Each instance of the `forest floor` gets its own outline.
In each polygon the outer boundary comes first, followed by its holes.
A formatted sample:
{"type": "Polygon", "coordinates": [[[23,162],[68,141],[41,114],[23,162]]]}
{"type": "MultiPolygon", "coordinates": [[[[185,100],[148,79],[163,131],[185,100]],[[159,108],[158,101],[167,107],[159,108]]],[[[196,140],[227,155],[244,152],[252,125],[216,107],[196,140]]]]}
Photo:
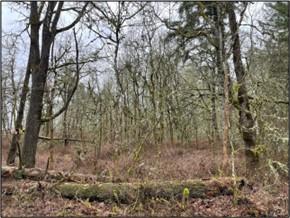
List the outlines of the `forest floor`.
{"type": "MultiPolygon", "coordinates": [[[[281,178],[274,180],[266,168],[262,170],[264,177],[257,172],[258,179],[252,178],[251,183],[251,188],[245,188],[236,196],[229,195],[213,197],[209,199],[191,198],[184,207],[177,200],[151,199],[145,202],[136,204],[124,204],[109,202],[91,202],[79,199],[66,199],[54,193],[49,192],[44,189],[38,189],[38,192],[31,189],[40,183],[29,180],[22,180],[2,179],[2,216],[106,216],[113,215],[158,216],[269,216],[288,216],[288,183],[286,178],[281,178]],[[13,187],[13,191],[9,191],[9,187],[13,187]]],[[[61,144],[55,151],[55,156],[54,170],[61,171],[98,175],[101,181],[109,182],[161,181],[219,177],[223,175],[216,166],[222,159],[221,153],[213,155],[211,150],[205,148],[207,143],[200,143],[198,150],[195,145],[190,146],[164,145],[143,150],[137,159],[126,150],[117,150],[111,145],[103,146],[101,154],[95,166],[93,152],[88,150],[82,161],[76,165],[75,161],[76,155],[72,146],[64,150],[61,144]]],[[[45,168],[48,156],[47,146],[39,147],[36,167],[45,168]]],[[[243,159],[241,155],[235,158],[237,176],[244,176],[243,159]]],[[[2,151],[2,165],[5,165],[8,146],[4,144],[2,151]]]]}

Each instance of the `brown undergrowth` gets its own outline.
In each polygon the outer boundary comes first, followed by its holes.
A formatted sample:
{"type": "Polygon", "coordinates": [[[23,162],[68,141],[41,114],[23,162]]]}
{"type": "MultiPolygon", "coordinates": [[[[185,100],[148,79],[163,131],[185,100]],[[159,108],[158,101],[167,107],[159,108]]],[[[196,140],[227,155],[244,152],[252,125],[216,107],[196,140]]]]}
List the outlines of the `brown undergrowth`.
{"type": "MultiPolygon", "coordinates": [[[[25,192],[25,183],[28,187],[31,181],[17,181],[15,186],[17,191],[12,194],[2,194],[3,202],[3,215],[9,216],[26,215],[38,215],[63,216],[78,215],[82,216],[89,215],[157,215],[210,216],[255,216],[268,215],[275,216],[287,215],[288,207],[288,185],[287,178],[280,177],[275,179],[266,165],[262,165],[256,178],[248,178],[251,182],[249,187],[235,196],[221,196],[209,199],[191,199],[185,208],[180,206],[180,202],[168,201],[160,199],[152,199],[144,204],[126,205],[116,205],[115,203],[91,202],[80,200],[68,200],[49,193],[35,195],[25,192]]],[[[54,169],[58,171],[69,171],[77,173],[85,173],[97,175],[107,181],[120,182],[180,180],[215,177],[231,175],[230,167],[227,172],[220,171],[219,167],[222,160],[222,154],[218,152],[212,152],[206,142],[201,142],[197,149],[197,145],[165,144],[156,146],[150,145],[142,149],[138,157],[134,156],[131,149],[124,147],[118,150],[111,144],[103,145],[101,154],[95,165],[94,149],[84,145],[86,152],[81,163],[75,164],[76,153],[73,144],[64,149],[62,145],[55,145],[54,169]]],[[[45,168],[49,154],[46,145],[39,145],[36,167],[45,168]]],[[[243,153],[239,152],[235,157],[235,168],[237,176],[245,176],[243,153]]],[[[7,141],[2,148],[2,164],[5,165],[8,146],[7,141]]],[[[12,183],[10,181],[3,181],[3,185],[12,183]]]]}

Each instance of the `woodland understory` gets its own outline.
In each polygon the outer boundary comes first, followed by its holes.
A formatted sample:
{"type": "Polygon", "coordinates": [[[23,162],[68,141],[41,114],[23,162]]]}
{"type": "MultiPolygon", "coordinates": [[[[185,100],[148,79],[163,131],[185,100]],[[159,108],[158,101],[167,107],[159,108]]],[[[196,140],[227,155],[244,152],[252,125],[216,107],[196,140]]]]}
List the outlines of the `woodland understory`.
{"type": "Polygon", "coordinates": [[[288,26],[290,3],[284,2],[263,3],[259,2],[61,2],[44,2],[6,2],[2,4],[3,16],[2,49],[3,61],[2,84],[2,216],[162,216],[246,216],[251,217],[288,216],[288,87],[288,26]]]}

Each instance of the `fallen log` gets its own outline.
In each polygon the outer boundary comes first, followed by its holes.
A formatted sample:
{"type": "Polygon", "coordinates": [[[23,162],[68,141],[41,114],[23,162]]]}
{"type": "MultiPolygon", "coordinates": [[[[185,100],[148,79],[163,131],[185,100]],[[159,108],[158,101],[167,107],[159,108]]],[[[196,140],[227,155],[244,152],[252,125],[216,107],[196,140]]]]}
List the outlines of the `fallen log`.
{"type": "Polygon", "coordinates": [[[224,177],[216,179],[206,179],[177,181],[164,181],[156,182],[156,181],[133,183],[120,183],[106,182],[102,183],[98,181],[98,177],[93,175],[77,174],[53,171],[52,170],[45,172],[45,169],[33,168],[26,168],[20,169],[13,167],[3,166],[1,174],[2,178],[27,179],[38,181],[56,181],[57,183],[51,186],[52,191],[56,192],[67,198],[76,198],[100,201],[113,201],[121,203],[130,203],[138,200],[143,201],[146,199],[156,198],[173,199],[181,199],[183,191],[186,187],[189,191],[189,198],[208,198],[223,195],[232,195],[235,187],[240,189],[247,184],[246,180],[242,178],[238,178],[224,177]]]}
{"type": "Polygon", "coordinates": [[[71,199],[76,198],[100,201],[114,201],[120,203],[131,203],[139,200],[143,201],[146,199],[158,198],[169,199],[182,199],[183,189],[188,188],[190,198],[208,198],[223,195],[232,195],[233,193],[234,187],[240,187],[240,184],[246,182],[241,177],[235,180],[232,178],[218,178],[220,179],[200,180],[172,181],[139,183],[110,183],[88,184],[68,183],[64,183],[54,186],[54,190],[62,196],[71,199]]]}
{"type": "Polygon", "coordinates": [[[18,169],[17,167],[7,166],[2,166],[1,177],[5,179],[9,178],[18,179],[28,179],[38,181],[42,180],[49,181],[58,180],[70,182],[87,183],[93,183],[100,179],[100,178],[94,175],[84,174],[75,173],[69,172],[63,172],[51,170],[46,171],[45,169],[35,168],[26,168],[18,169]]]}

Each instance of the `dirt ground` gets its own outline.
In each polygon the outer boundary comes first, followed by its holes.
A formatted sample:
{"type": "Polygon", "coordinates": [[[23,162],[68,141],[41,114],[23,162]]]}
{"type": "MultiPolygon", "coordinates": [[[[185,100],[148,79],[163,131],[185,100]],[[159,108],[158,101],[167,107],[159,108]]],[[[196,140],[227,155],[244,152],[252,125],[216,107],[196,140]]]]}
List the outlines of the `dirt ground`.
{"type": "MultiPolygon", "coordinates": [[[[111,202],[91,202],[78,199],[69,200],[47,191],[43,182],[39,183],[27,180],[2,180],[2,216],[94,216],[127,215],[146,216],[150,215],[167,216],[278,216],[286,216],[288,209],[288,186],[287,179],[271,180],[272,176],[263,169],[264,178],[259,175],[259,180],[253,179],[251,188],[246,189],[234,196],[220,196],[209,199],[190,199],[184,208],[179,201],[160,199],[151,199],[142,204],[138,203],[130,205],[119,204],[111,202]]],[[[83,160],[76,164],[76,154],[72,145],[65,149],[60,145],[55,150],[55,162],[53,166],[55,170],[97,175],[105,181],[122,182],[128,182],[152,180],[157,181],[218,177],[230,172],[222,173],[217,167],[222,159],[221,154],[214,154],[200,145],[197,151],[195,146],[166,145],[148,148],[140,153],[139,158],[135,158],[127,149],[117,150],[111,145],[104,145],[100,156],[97,162],[94,161],[93,150],[88,148],[83,160]]],[[[38,150],[37,162],[36,167],[45,168],[47,162],[48,154],[46,145],[41,145],[38,150]]],[[[243,176],[245,172],[242,155],[235,157],[235,168],[238,176],[243,176]]],[[[6,142],[2,149],[2,164],[5,165],[8,146],[6,142]]]]}

